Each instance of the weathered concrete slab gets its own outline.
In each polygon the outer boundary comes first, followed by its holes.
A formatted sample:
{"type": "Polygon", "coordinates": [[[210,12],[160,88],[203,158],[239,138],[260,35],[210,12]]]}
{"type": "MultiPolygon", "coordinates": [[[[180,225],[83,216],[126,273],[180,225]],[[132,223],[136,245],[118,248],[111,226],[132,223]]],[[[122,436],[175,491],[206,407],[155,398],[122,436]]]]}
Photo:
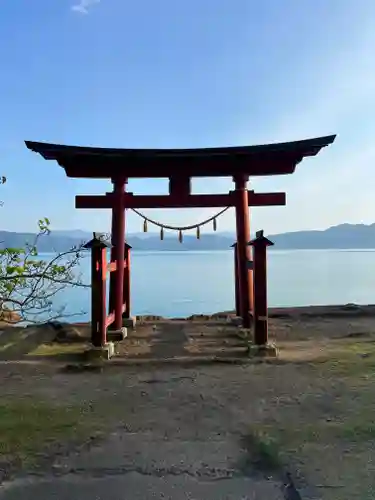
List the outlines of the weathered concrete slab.
{"type": "MultiPolygon", "coordinates": [[[[19,480],[0,487],[0,500],[65,499],[95,500],[130,499],[193,499],[198,500],[251,499],[284,500],[280,479],[266,477],[251,467],[252,454],[242,439],[248,434],[251,412],[258,411],[248,395],[252,377],[250,372],[242,371],[231,378],[222,370],[191,369],[187,371],[166,367],[161,370],[149,369],[138,372],[113,371],[113,376],[103,379],[93,377],[82,379],[79,386],[83,392],[83,398],[92,397],[94,409],[100,400],[106,411],[113,413],[116,422],[108,431],[106,438],[67,456],[56,457],[40,471],[43,476],[19,480]],[[246,383],[246,398],[238,400],[239,384],[246,383]],[[247,401],[243,409],[237,407],[240,401],[247,401]],[[93,392],[85,392],[90,384],[93,392]]],[[[218,326],[190,325],[185,322],[167,322],[138,329],[116,347],[128,349],[133,341],[150,342],[150,357],[173,360],[182,355],[190,359],[202,359],[215,343],[232,353],[237,348],[235,343],[226,340],[236,329],[217,330],[218,326]],[[188,350],[193,344],[196,351],[193,356],[188,350]],[[143,329],[148,336],[143,337],[143,329]]],[[[114,357],[113,362],[117,363],[119,357],[114,357]]]]}
{"type": "Polygon", "coordinates": [[[232,436],[225,436],[224,431],[222,437],[208,434],[205,438],[200,434],[187,440],[184,435],[180,440],[175,434],[171,440],[168,435],[162,436],[150,432],[117,432],[109,436],[104,446],[93,447],[89,452],[81,453],[60,459],[56,462],[55,466],[58,471],[66,472],[70,470],[91,471],[120,469],[126,471],[135,468],[151,474],[164,473],[185,473],[193,477],[206,477],[212,479],[226,478],[241,474],[241,468],[246,459],[246,451],[239,448],[239,443],[232,439],[232,436]]]}
{"type": "Polygon", "coordinates": [[[223,430],[219,434],[214,425],[202,417],[201,425],[194,432],[194,423],[186,427],[179,432],[175,421],[168,423],[164,420],[160,421],[159,411],[153,416],[159,424],[154,430],[141,431],[134,425],[134,432],[121,428],[111,433],[104,442],[66,457],[59,457],[50,470],[55,476],[16,481],[5,485],[0,495],[1,500],[30,500],[36,498],[43,500],[54,498],[63,500],[72,498],[104,500],[121,499],[193,499],[197,500],[252,499],[283,500],[282,483],[271,478],[263,478],[261,474],[250,475],[246,463],[246,450],[241,448],[240,438],[223,430]]]}
{"type": "Polygon", "coordinates": [[[152,500],[159,499],[182,500],[270,500],[283,500],[284,497],[279,486],[273,482],[256,480],[245,478],[237,478],[228,480],[212,481],[191,477],[187,474],[176,476],[154,476],[134,471],[124,475],[110,475],[99,478],[91,478],[74,475],[21,484],[4,489],[0,494],[0,498],[4,500],[48,500],[52,499],[61,500],[70,500],[74,499],[85,500],[152,500]]]}
{"type": "Polygon", "coordinates": [[[173,360],[187,358],[192,359],[196,357],[228,357],[237,358],[246,357],[247,351],[247,343],[239,337],[236,327],[229,325],[222,327],[214,322],[210,323],[195,321],[179,321],[161,321],[157,323],[150,323],[140,324],[134,332],[118,346],[118,354],[120,358],[137,360],[148,359],[173,360]]]}

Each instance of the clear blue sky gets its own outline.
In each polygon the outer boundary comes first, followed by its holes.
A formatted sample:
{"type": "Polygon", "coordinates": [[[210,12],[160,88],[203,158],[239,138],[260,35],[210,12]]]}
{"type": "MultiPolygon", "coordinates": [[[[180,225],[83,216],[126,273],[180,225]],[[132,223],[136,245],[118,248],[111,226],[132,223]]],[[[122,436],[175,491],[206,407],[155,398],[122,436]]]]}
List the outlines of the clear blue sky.
{"type": "MultiPolygon", "coordinates": [[[[0,19],[1,44],[0,49],[1,72],[0,85],[1,114],[0,129],[1,174],[7,175],[8,181],[1,189],[4,203],[0,228],[14,231],[33,230],[38,217],[49,216],[55,229],[108,230],[109,213],[105,211],[74,210],[74,194],[102,193],[109,188],[109,182],[66,179],[63,169],[54,163],[45,161],[25,148],[24,139],[68,144],[122,147],[194,147],[240,145],[292,140],[337,133],[336,143],[316,158],[302,162],[293,176],[253,180],[255,190],[287,190],[288,207],[254,209],[252,217],[254,230],[262,228],[268,233],[309,228],[322,228],[343,222],[375,222],[375,118],[375,2],[371,0],[199,0],[136,0],[14,0],[3,2],[0,19]]],[[[216,210],[148,211],[152,216],[166,223],[193,223],[216,210]]],[[[137,180],[130,183],[129,189],[138,193],[167,193],[167,180],[137,180]]],[[[224,192],[231,188],[231,180],[203,180],[193,183],[196,192],[224,192]]],[[[229,230],[234,227],[233,213],[219,221],[219,229],[229,230]]],[[[128,231],[134,232],[141,228],[139,218],[129,215],[128,231]]]]}

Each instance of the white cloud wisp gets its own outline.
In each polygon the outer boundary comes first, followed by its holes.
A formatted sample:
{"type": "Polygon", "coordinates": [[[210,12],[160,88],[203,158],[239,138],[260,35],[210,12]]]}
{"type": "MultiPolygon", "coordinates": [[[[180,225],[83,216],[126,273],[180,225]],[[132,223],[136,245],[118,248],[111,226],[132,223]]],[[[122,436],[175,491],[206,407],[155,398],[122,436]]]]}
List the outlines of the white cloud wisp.
{"type": "Polygon", "coordinates": [[[86,14],[85,15],[89,13],[89,9],[96,4],[100,3],[100,0],[81,0],[76,4],[71,7],[71,10],[78,13],[82,14],[86,14]]]}

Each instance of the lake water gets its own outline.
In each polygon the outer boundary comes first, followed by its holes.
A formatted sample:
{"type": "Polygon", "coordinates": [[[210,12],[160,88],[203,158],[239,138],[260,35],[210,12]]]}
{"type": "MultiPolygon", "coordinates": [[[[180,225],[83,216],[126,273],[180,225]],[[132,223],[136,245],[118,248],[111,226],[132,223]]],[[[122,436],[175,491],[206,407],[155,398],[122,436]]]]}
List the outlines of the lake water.
{"type": "MultiPolygon", "coordinates": [[[[172,252],[136,252],[132,254],[131,294],[133,315],[152,314],[168,317],[180,317],[195,314],[205,314],[234,309],[234,275],[232,251],[172,252]]],[[[269,306],[279,307],[355,303],[375,303],[375,250],[320,250],[305,250],[283,251],[273,250],[268,253],[268,274],[269,306]]],[[[90,312],[90,290],[81,288],[64,290],[56,299],[56,307],[67,303],[67,311],[71,313],[85,312],[74,320],[88,320],[90,312]]],[[[90,282],[90,261],[88,256],[82,260],[81,269],[86,282],[90,282]]]]}

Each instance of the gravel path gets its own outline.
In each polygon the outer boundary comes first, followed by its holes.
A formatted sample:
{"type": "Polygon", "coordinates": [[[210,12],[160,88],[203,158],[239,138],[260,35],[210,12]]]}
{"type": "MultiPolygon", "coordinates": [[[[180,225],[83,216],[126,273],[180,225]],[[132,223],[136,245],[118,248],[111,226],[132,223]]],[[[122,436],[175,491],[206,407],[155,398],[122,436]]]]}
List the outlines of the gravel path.
{"type": "MultiPolygon", "coordinates": [[[[5,398],[7,394],[27,395],[64,405],[83,402],[108,411],[107,433],[104,440],[95,441],[93,446],[59,457],[53,457],[38,475],[28,475],[3,484],[0,490],[0,500],[53,499],[107,500],[118,499],[222,499],[309,500],[322,498],[310,489],[312,482],[319,485],[322,473],[317,462],[312,468],[309,456],[290,464],[292,468],[300,467],[308,477],[310,486],[299,483],[301,496],[286,493],[280,471],[270,473],[258,467],[256,454],[246,443],[246,438],[257,425],[276,425],[281,418],[297,430],[304,422],[331,421],[338,411],[337,404],[345,388],[340,380],[319,377],[309,364],[299,362],[303,348],[297,348],[298,359],[286,352],[290,359],[281,356],[282,363],[273,365],[234,365],[223,363],[207,365],[151,365],[114,367],[101,373],[60,373],[55,369],[38,366],[8,367],[0,364],[0,391],[5,398]]],[[[145,357],[178,357],[182,355],[244,349],[214,325],[210,326],[190,323],[183,325],[177,322],[146,331],[138,330],[138,340],[144,340],[149,350],[145,357]]],[[[310,339],[326,339],[328,335],[338,339],[348,335],[358,335],[373,330],[374,319],[342,320],[335,319],[292,321],[288,318],[271,322],[271,336],[277,331],[281,346],[292,337],[311,347],[310,339]]]]}
{"type": "MultiPolygon", "coordinates": [[[[251,396],[241,398],[240,393],[251,387],[251,373],[244,366],[214,365],[189,367],[183,366],[146,367],[124,367],[112,368],[102,373],[83,373],[72,375],[55,372],[44,373],[41,367],[28,367],[28,376],[3,379],[3,385],[7,393],[32,394],[37,397],[66,404],[87,401],[95,408],[107,408],[112,416],[106,437],[89,448],[54,459],[37,475],[29,475],[3,484],[0,494],[2,500],[25,500],[36,498],[40,500],[78,498],[82,500],[147,499],[260,499],[275,500],[284,499],[280,477],[268,477],[254,470],[249,463],[249,451],[243,443],[248,429],[248,410],[251,406],[251,396]]],[[[200,329],[205,327],[197,325],[188,329],[179,323],[165,323],[152,333],[152,356],[169,357],[179,356],[188,342],[195,343],[193,337],[198,328],[197,338],[201,339],[200,329]]],[[[207,330],[209,348],[215,347],[215,339],[207,330]]],[[[216,340],[222,349],[225,338],[220,334],[216,340]]]]}
{"type": "MultiPolygon", "coordinates": [[[[0,498],[5,500],[56,499],[155,499],[264,499],[275,500],[284,499],[279,478],[267,478],[249,467],[247,450],[242,444],[243,436],[247,433],[246,414],[239,413],[234,377],[248,378],[246,372],[239,367],[229,367],[228,382],[220,383],[226,371],[217,368],[185,369],[174,367],[150,371],[144,368],[136,373],[128,370],[109,371],[99,380],[100,375],[86,375],[86,380],[56,374],[49,377],[49,383],[56,387],[55,397],[73,401],[85,394],[91,398],[94,407],[98,404],[107,405],[109,410],[119,416],[119,421],[108,435],[89,449],[56,459],[39,475],[19,479],[4,485],[0,493],[0,498]],[[80,389],[70,393],[73,382],[80,385],[80,389]]],[[[47,390],[40,377],[34,381],[34,394],[47,390]]]]}

